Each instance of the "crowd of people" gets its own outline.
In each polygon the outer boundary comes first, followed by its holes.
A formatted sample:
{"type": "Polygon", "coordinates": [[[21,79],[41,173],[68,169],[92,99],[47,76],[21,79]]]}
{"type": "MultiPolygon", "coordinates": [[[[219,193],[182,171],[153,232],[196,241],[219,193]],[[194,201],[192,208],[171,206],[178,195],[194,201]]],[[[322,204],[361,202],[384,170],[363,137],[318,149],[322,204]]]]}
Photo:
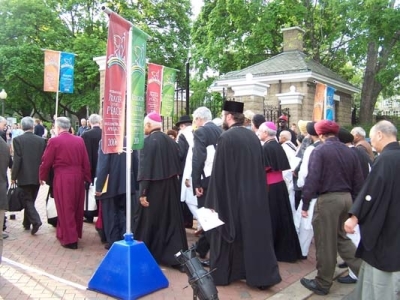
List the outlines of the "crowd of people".
{"type": "MultiPolygon", "coordinates": [[[[357,283],[356,292],[360,299],[394,299],[400,290],[400,238],[396,231],[400,224],[397,214],[400,208],[396,195],[400,184],[396,171],[400,166],[400,146],[397,140],[397,128],[388,121],[380,121],[370,130],[370,143],[366,139],[366,133],[360,126],[348,131],[333,121],[324,120],[316,122],[301,120],[289,128],[289,118],[285,115],[280,116],[277,123],[266,120],[264,116],[243,110],[243,102],[225,101],[221,117],[214,119],[208,107],[199,107],[189,116],[181,116],[176,125],[178,131],[162,133],[162,117],[156,113],[149,113],[144,120],[144,132],[146,136],[143,149],[131,152],[131,168],[132,230],[136,239],[143,241],[158,263],[185,272],[174,256],[177,252],[188,249],[185,227],[198,218],[197,211],[203,207],[216,211],[224,224],[206,232],[198,221],[194,231],[199,240],[193,245],[203,265],[214,270],[211,274],[216,285],[227,285],[234,281],[244,279],[249,286],[265,289],[280,282],[278,261],[293,263],[307,258],[311,242],[315,243],[317,276],[311,279],[302,278],[300,282],[303,286],[319,295],[328,295],[332,283],[338,255],[345,261],[340,267],[349,267],[349,275],[338,278],[339,283],[357,283]]],[[[48,183],[57,208],[56,237],[64,248],[76,249],[83,234],[83,222],[93,223],[97,216],[95,226],[107,250],[126,233],[126,152],[107,154],[101,148],[101,116],[94,114],[82,121],[76,135],[72,134],[70,119],[63,117],[55,118],[54,135],[45,142],[43,125],[29,117],[24,117],[20,124],[22,132],[12,138],[13,158],[10,166],[10,152],[5,139],[0,139],[1,161],[0,192],[5,196],[7,189],[7,168],[11,167],[11,183],[15,183],[25,191],[25,206],[23,228],[35,235],[42,223],[34,205],[40,185],[48,183]],[[95,208],[90,208],[89,201],[95,202],[95,208]]],[[[6,204],[4,200],[0,204],[0,224],[3,220],[6,204]]],[[[0,132],[5,126],[5,119],[0,117],[0,132]]]]}

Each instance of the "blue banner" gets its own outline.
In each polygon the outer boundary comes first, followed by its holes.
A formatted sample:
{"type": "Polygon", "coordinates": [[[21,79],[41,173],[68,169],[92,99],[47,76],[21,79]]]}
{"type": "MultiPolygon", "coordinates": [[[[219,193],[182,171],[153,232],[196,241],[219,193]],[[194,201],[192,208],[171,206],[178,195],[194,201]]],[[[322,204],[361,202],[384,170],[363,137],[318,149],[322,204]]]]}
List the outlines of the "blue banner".
{"type": "Polygon", "coordinates": [[[75,55],[71,53],[61,52],[60,63],[60,74],[59,91],[63,93],[73,93],[74,89],[74,61],[75,55]]]}
{"type": "Polygon", "coordinates": [[[335,121],[335,108],[334,97],[335,89],[331,87],[327,86],[326,96],[325,115],[325,119],[328,120],[335,121]]]}

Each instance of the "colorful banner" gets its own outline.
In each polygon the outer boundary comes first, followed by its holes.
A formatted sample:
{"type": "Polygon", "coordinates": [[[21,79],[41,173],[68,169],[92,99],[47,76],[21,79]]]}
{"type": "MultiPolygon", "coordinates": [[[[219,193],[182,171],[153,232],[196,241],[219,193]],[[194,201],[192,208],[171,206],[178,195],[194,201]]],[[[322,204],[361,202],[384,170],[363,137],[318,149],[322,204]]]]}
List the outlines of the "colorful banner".
{"type": "Polygon", "coordinates": [[[114,13],[110,15],[107,46],[105,78],[105,86],[103,106],[103,119],[102,142],[102,149],[106,154],[111,153],[121,153],[123,150],[125,116],[125,110],[127,83],[127,50],[128,48],[130,23],[118,15],[114,13]]]}
{"type": "Polygon", "coordinates": [[[175,84],[176,80],[176,71],[177,70],[166,67],[165,66],[163,71],[162,92],[162,102],[161,115],[167,117],[171,117],[173,116],[174,104],[175,84]]]}
{"type": "Polygon", "coordinates": [[[335,121],[335,104],[334,97],[335,89],[329,86],[328,85],[326,94],[325,113],[325,119],[328,120],[335,121]]]}
{"type": "Polygon", "coordinates": [[[131,120],[132,142],[133,142],[132,149],[135,150],[142,149],[144,144],[144,130],[143,126],[144,114],[145,71],[146,63],[146,42],[149,36],[138,28],[132,26],[132,65],[131,70],[132,74],[131,85],[132,89],[131,102],[132,107],[131,120]]]}
{"type": "Polygon", "coordinates": [[[44,54],[44,91],[51,92],[57,92],[59,87],[59,77],[60,55],[60,51],[45,50],[44,54]]]}
{"type": "Polygon", "coordinates": [[[319,121],[323,119],[324,115],[324,106],[326,94],[326,85],[321,83],[317,83],[316,86],[315,96],[314,100],[313,117],[313,121],[319,121]]]}
{"type": "Polygon", "coordinates": [[[71,53],[61,52],[60,65],[59,91],[63,93],[73,93],[74,89],[74,63],[75,55],[71,53]]]}
{"type": "Polygon", "coordinates": [[[146,114],[153,112],[160,114],[161,94],[161,88],[163,72],[163,66],[155,64],[149,63],[148,66],[148,79],[147,83],[146,102],[146,114]]]}

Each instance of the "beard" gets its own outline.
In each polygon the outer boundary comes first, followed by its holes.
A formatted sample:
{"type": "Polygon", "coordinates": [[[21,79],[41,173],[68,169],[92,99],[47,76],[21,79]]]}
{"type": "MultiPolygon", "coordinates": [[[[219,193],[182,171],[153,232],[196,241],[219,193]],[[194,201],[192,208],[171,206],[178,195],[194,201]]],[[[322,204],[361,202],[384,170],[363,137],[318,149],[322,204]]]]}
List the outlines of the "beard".
{"type": "Polygon", "coordinates": [[[222,125],[223,130],[225,130],[225,131],[229,129],[229,125],[224,121],[222,125]]]}

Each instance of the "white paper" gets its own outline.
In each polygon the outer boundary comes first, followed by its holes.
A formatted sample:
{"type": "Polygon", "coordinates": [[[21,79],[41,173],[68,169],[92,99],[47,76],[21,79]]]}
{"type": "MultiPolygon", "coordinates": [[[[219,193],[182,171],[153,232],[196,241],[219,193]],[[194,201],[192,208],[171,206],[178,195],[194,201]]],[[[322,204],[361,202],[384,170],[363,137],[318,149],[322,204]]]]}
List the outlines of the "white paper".
{"type": "Polygon", "coordinates": [[[225,223],[221,221],[218,216],[218,213],[210,209],[202,207],[203,208],[198,209],[197,211],[197,215],[198,221],[205,232],[206,231],[215,228],[224,224],[225,223]]]}

